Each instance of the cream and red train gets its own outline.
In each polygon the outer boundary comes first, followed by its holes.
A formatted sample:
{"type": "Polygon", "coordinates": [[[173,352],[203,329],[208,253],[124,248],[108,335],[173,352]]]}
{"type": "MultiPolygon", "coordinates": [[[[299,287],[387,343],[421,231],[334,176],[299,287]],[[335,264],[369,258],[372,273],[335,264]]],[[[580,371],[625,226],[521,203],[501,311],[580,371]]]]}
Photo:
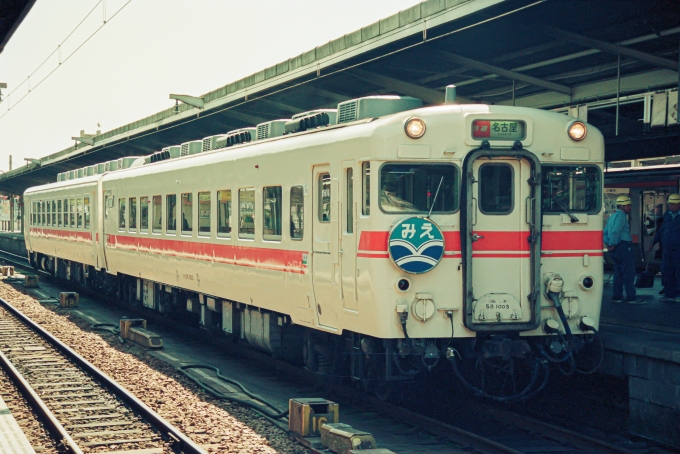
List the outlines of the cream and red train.
{"type": "Polygon", "coordinates": [[[551,361],[567,373],[586,370],[576,358],[598,344],[592,340],[599,321],[603,282],[602,257],[602,192],[603,136],[594,128],[565,115],[533,109],[503,106],[447,104],[423,108],[419,99],[400,97],[368,97],[341,103],[336,110],[319,110],[206,139],[169,148],[150,156],[114,162],[70,172],[72,178],[27,190],[24,196],[26,244],[32,265],[78,284],[117,292],[122,300],[177,317],[197,320],[207,329],[217,330],[278,356],[299,359],[317,373],[350,377],[383,393],[390,383],[409,381],[445,357],[464,384],[478,394],[508,400],[529,397],[544,385],[551,361]],[[493,386],[493,374],[515,374],[510,381],[504,376],[493,386]],[[524,370],[495,367],[504,364],[523,365],[524,370]]]}

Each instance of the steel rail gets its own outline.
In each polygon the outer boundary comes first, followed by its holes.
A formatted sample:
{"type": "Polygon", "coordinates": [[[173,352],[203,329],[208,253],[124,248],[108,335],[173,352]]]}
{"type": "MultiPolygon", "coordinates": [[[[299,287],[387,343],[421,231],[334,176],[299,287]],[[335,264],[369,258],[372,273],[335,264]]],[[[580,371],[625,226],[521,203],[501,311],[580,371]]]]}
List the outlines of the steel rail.
{"type": "Polygon", "coordinates": [[[0,297],[0,305],[36,332],[53,346],[94,378],[137,412],[153,426],[168,437],[180,444],[186,454],[207,454],[207,452],[140,400],[133,396],[123,387],[54,336],[6,301],[0,297]]]}
{"type": "Polygon", "coordinates": [[[83,452],[68,433],[64,427],[59,421],[18,370],[14,366],[6,355],[0,351],[0,365],[23,393],[25,398],[29,401],[33,409],[37,411],[47,426],[49,431],[54,435],[58,435],[58,440],[60,440],[60,444],[74,454],[83,454],[83,452]]]}

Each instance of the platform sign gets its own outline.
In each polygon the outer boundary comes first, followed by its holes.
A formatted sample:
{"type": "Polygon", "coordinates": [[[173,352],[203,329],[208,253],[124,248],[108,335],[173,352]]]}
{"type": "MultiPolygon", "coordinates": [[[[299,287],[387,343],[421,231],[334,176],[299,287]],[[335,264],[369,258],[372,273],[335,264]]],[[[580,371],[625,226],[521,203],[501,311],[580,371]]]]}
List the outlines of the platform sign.
{"type": "Polygon", "coordinates": [[[420,274],[428,272],[435,268],[442,258],[444,250],[444,240],[442,232],[432,220],[422,217],[409,217],[396,224],[390,233],[388,243],[389,256],[397,266],[407,273],[420,274]]]}

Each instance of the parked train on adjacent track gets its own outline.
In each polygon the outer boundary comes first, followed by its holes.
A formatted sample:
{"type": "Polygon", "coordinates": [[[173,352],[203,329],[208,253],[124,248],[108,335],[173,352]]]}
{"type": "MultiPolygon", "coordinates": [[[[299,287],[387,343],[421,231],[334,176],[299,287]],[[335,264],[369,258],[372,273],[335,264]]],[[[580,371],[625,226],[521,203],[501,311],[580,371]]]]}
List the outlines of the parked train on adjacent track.
{"type": "Polygon", "coordinates": [[[367,97],[341,103],[336,110],[319,110],[202,140],[208,151],[171,159],[172,149],[134,160],[131,167],[31,188],[24,194],[26,245],[33,266],[81,285],[117,293],[122,300],[177,317],[198,319],[201,325],[281,357],[299,359],[311,371],[332,376],[347,376],[384,396],[394,383],[408,383],[440,363],[450,362],[463,384],[478,394],[502,400],[523,399],[535,394],[546,384],[550,361],[567,373],[589,369],[577,360],[582,352],[596,351],[603,281],[602,206],[604,144],[598,129],[565,115],[533,109],[504,106],[447,104],[423,108],[420,100],[404,97],[367,97]]]}

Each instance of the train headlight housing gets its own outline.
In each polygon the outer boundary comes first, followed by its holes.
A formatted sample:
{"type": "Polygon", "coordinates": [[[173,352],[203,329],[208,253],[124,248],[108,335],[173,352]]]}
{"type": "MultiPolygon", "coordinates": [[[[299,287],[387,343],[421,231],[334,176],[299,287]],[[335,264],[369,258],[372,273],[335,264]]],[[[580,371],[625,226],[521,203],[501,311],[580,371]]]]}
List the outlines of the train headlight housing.
{"type": "Polygon", "coordinates": [[[575,121],[570,124],[568,128],[568,136],[574,141],[581,141],[586,137],[587,133],[587,128],[584,122],[579,121],[575,121]]]}
{"type": "Polygon", "coordinates": [[[405,131],[408,137],[415,139],[421,138],[425,134],[426,130],[425,124],[423,120],[419,118],[415,117],[408,119],[405,125],[405,131]]]}

